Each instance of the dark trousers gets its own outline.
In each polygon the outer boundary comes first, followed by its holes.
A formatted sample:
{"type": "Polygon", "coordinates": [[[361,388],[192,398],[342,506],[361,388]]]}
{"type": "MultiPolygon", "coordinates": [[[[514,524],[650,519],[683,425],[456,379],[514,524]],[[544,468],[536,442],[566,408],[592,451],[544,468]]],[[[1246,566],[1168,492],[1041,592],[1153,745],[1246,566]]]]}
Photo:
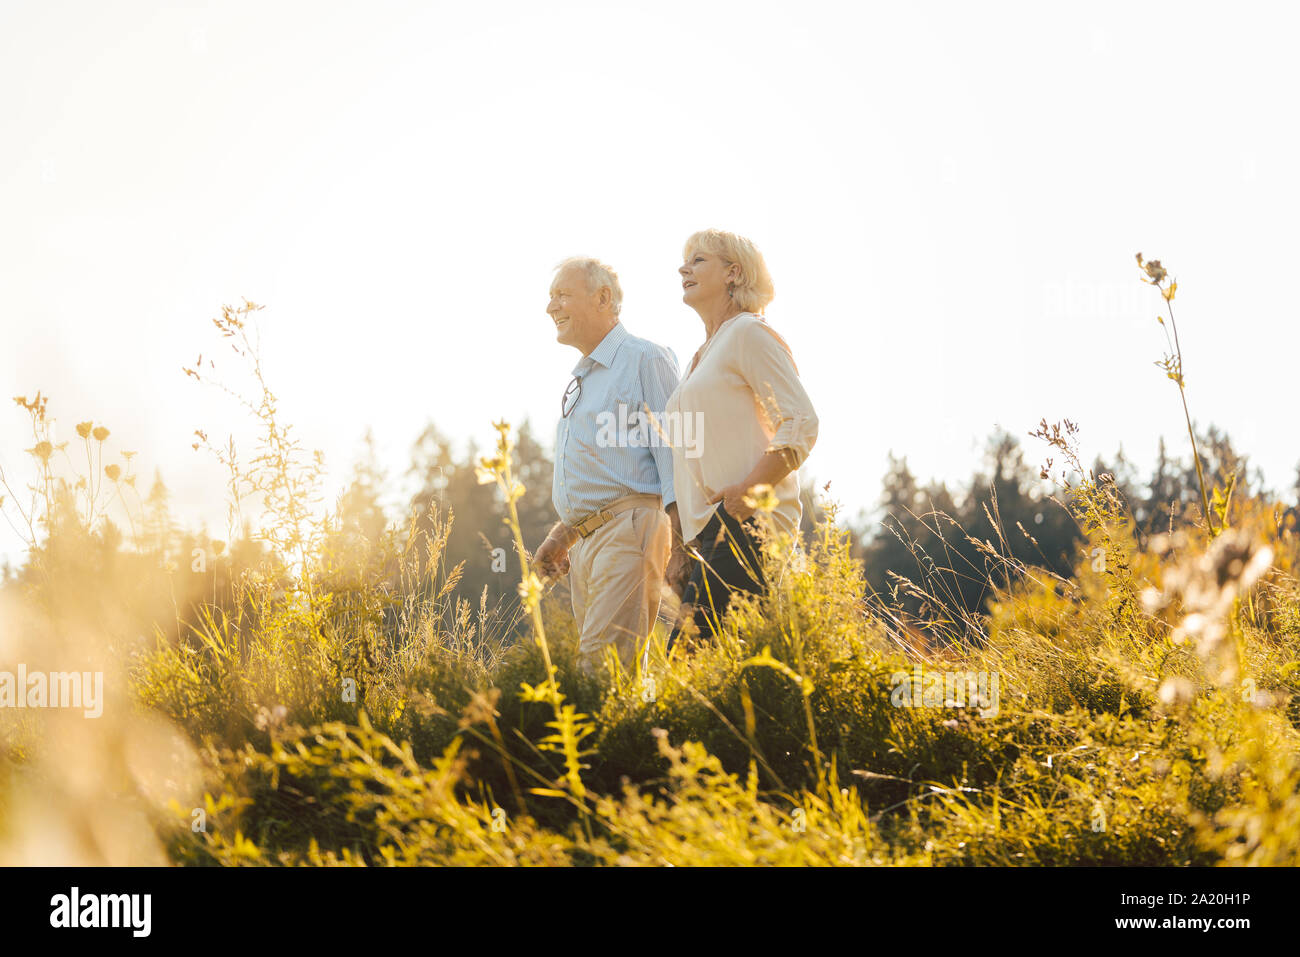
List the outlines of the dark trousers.
{"type": "MultiPolygon", "coordinates": [[[[681,600],[694,606],[694,620],[701,638],[712,638],[734,592],[741,590],[755,594],[761,593],[765,587],[755,523],[752,518],[742,524],[729,514],[720,502],[715,513],[696,540],[699,559],[694,558],[692,571],[681,600]]],[[[683,629],[680,623],[669,636],[667,647],[670,651],[683,629]]]]}

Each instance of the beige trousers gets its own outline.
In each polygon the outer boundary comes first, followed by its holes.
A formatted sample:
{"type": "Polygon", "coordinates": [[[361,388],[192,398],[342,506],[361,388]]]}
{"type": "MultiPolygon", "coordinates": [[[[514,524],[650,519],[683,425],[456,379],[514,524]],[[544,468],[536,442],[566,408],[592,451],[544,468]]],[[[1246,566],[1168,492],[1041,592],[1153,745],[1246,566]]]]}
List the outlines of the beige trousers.
{"type": "Polygon", "coordinates": [[[659,507],[634,507],[622,512],[570,548],[570,587],[573,610],[580,638],[579,655],[581,668],[589,674],[602,669],[606,648],[614,645],[625,668],[631,669],[639,646],[650,633],[657,617],[671,543],[671,527],[667,514],[659,507]]]}

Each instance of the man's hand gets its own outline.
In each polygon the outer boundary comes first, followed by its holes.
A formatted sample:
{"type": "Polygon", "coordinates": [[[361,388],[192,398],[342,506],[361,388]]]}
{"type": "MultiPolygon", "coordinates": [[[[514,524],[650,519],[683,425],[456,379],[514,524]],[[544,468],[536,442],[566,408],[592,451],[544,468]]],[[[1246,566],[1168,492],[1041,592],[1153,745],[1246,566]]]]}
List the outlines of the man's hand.
{"type": "Polygon", "coordinates": [[[739,483],[725,487],[718,492],[709,500],[710,504],[721,502],[728,513],[739,522],[743,522],[754,514],[755,508],[748,506],[744,503],[744,498],[749,495],[749,486],[743,483],[739,483]]]}
{"type": "Polygon", "coordinates": [[[680,600],[683,596],[685,588],[688,582],[691,570],[688,554],[682,545],[677,545],[671,549],[665,573],[665,580],[680,600]]]}
{"type": "Polygon", "coordinates": [[[569,550],[579,537],[576,531],[567,527],[561,522],[553,526],[547,537],[538,548],[533,559],[533,564],[546,578],[557,579],[570,571],[569,550]]]}
{"type": "Polygon", "coordinates": [[[545,576],[555,579],[567,574],[570,568],[570,563],[568,555],[568,546],[553,536],[548,536],[546,540],[539,546],[534,556],[534,564],[545,576]]]}

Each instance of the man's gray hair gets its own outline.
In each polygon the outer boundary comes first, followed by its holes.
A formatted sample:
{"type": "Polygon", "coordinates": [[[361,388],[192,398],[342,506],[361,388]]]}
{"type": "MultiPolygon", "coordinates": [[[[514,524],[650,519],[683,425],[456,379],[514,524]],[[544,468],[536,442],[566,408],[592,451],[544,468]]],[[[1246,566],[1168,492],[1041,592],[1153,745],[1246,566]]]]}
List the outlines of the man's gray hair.
{"type": "Polygon", "coordinates": [[[571,266],[579,270],[585,277],[589,292],[595,293],[602,287],[610,287],[612,310],[616,316],[620,314],[622,299],[622,291],[617,274],[611,267],[592,257],[574,256],[566,259],[554,267],[557,275],[571,266]]]}

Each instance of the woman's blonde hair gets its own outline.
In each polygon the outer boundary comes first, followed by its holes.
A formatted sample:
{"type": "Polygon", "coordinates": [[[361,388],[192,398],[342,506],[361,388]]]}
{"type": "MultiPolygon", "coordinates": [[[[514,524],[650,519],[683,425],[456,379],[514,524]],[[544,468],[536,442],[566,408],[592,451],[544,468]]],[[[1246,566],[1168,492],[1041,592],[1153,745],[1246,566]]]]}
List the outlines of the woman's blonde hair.
{"type": "Polygon", "coordinates": [[[718,256],[728,264],[739,265],[741,274],[732,291],[732,297],[737,306],[748,312],[762,314],[765,307],[774,299],[774,286],[763,257],[753,242],[746,238],[730,232],[714,229],[707,229],[695,233],[687,239],[683,252],[683,260],[689,259],[694,252],[700,251],[718,256]]]}

